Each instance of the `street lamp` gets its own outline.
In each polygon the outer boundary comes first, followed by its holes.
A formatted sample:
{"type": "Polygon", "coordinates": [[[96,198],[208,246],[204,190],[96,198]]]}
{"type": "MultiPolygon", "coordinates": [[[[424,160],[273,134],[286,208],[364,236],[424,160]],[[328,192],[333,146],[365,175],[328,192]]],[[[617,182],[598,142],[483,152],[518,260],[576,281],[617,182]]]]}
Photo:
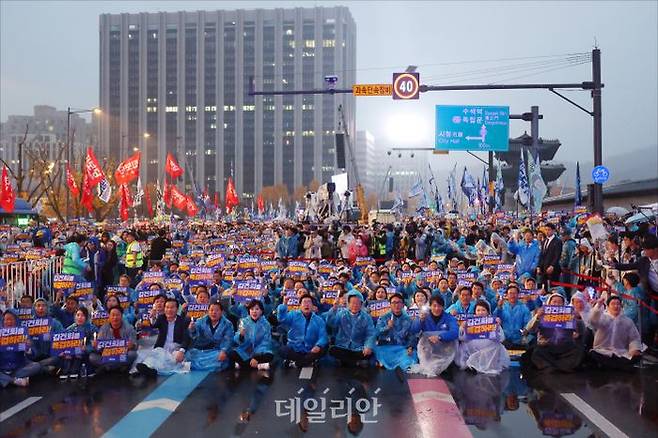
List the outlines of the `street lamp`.
{"type": "MultiPolygon", "coordinates": [[[[90,109],[78,109],[76,110],[69,107],[67,109],[67,131],[66,136],[67,140],[66,149],[66,162],[70,167],[71,155],[70,128],[70,119],[72,114],[92,113],[96,115],[102,114],[102,110],[98,107],[90,109]]],[[[66,221],[68,221],[69,217],[70,196],[69,189],[66,192],[66,221]]]]}

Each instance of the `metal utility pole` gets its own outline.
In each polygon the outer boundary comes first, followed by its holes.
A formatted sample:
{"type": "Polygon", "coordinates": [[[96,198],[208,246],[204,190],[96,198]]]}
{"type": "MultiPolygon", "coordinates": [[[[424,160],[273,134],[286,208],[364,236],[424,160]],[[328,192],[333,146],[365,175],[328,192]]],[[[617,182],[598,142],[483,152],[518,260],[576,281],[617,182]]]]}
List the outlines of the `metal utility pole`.
{"type": "MultiPolygon", "coordinates": [[[[593,109],[592,113],[593,121],[593,127],[594,167],[602,165],[602,113],[601,94],[602,96],[601,69],[600,50],[596,47],[592,52],[592,73],[594,86],[591,92],[593,103],[593,109]]],[[[600,214],[603,214],[603,206],[602,185],[594,183],[594,211],[600,214]]]]}
{"type": "MultiPolygon", "coordinates": [[[[70,134],[70,125],[71,109],[69,106],[67,109],[67,124],[66,147],[66,162],[68,167],[70,168],[71,155],[70,134]]],[[[66,211],[65,218],[68,223],[69,218],[70,196],[70,190],[66,189],[66,211]]]]}

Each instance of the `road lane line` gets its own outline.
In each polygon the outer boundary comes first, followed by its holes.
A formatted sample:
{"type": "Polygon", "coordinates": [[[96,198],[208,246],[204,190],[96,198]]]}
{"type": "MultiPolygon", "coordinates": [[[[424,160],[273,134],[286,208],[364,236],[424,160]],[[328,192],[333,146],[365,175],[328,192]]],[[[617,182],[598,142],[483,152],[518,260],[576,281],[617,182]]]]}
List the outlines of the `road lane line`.
{"type": "Polygon", "coordinates": [[[128,436],[134,436],[147,437],[152,435],[188,396],[207,376],[209,372],[194,371],[186,374],[175,374],[169,377],[126,415],[103,435],[103,438],[120,438],[128,436]]]}
{"type": "Polygon", "coordinates": [[[574,393],[561,393],[560,395],[579,411],[591,422],[599,429],[608,436],[612,438],[629,438],[629,437],[581,398],[574,393]]]}
{"type": "Polygon", "coordinates": [[[439,378],[431,379],[411,379],[407,380],[412,397],[418,422],[424,438],[472,438],[472,434],[462,418],[460,411],[445,382],[439,378]]]}
{"type": "Polygon", "coordinates": [[[33,404],[42,399],[42,396],[32,396],[20,402],[8,409],[1,413],[0,414],[0,423],[6,420],[15,414],[28,407],[33,404]]]}

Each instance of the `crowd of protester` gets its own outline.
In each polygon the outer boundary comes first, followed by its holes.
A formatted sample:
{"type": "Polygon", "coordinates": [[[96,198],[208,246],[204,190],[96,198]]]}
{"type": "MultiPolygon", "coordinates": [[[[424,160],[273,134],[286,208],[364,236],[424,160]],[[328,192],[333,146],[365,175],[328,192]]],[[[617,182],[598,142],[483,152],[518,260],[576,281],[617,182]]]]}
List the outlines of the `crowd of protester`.
{"type": "Polygon", "coordinates": [[[435,376],[453,366],[488,374],[498,374],[517,358],[529,372],[571,372],[601,368],[633,372],[644,352],[656,348],[658,288],[658,238],[647,225],[631,231],[613,218],[604,218],[605,238],[594,239],[585,220],[574,214],[548,215],[522,220],[502,214],[485,217],[408,217],[395,224],[352,224],[238,220],[165,223],[139,222],[126,229],[120,223],[99,226],[81,221],[49,226],[33,225],[23,230],[4,228],[0,234],[0,254],[4,263],[20,259],[30,251],[64,259],[62,274],[74,280],[59,288],[55,283],[40,296],[17,295],[16,284],[0,283],[0,305],[3,309],[2,329],[48,324],[24,339],[24,348],[0,348],[0,384],[24,386],[37,374],[57,375],[63,380],[107,372],[134,373],[151,377],[198,370],[253,369],[268,375],[276,364],[292,368],[332,363],[344,367],[376,367],[435,376]],[[53,350],[53,336],[65,332],[81,332],[79,348],[66,354],[53,350]],[[547,315],[558,310],[567,315],[566,324],[550,324],[547,315]],[[92,284],[88,294],[77,295],[78,284],[92,284]]]}

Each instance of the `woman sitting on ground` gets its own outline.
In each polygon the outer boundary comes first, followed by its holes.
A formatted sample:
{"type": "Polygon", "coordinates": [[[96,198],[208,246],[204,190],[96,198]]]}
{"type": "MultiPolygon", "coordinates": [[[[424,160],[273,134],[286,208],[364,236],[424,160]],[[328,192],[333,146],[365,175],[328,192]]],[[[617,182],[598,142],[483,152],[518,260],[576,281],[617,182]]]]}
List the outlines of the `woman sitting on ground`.
{"type": "Polygon", "coordinates": [[[239,323],[238,329],[234,336],[234,341],[237,345],[228,356],[234,361],[236,369],[245,369],[249,367],[261,370],[269,370],[270,364],[273,359],[272,347],[271,326],[266,317],[263,317],[264,307],[261,301],[254,299],[246,306],[248,312],[248,316],[241,319],[239,323]]]}
{"type": "MultiPolygon", "coordinates": [[[[11,384],[24,387],[29,385],[29,378],[41,372],[41,365],[37,362],[30,361],[26,356],[26,351],[0,351],[0,386],[5,387],[11,384]]],[[[5,329],[20,327],[18,316],[10,308],[4,312],[2,328],[5,329]]],[[[29,336],[27,340],[29,347],[29,336]]]]}
{"type": "MultiPolygon", "coordinates": [[[[478,372],[488,374],[499,374],[503,369],[508,368],[510,364],[510,360],[508,352],[502,344],[504,340],[504,332],[500,324],[500,318],[495,319],[496,326],[495,339],[468,339],[466,333],[466,322],[461,323],[459,338],[461,342],[458,349],[455,359],[455,363],[462,369],[472,369],[478,372]]],[[[481,300],[475,304],[475,317],[486,317],[490,315],[490,307],[488,302],[481,300]]]]}

